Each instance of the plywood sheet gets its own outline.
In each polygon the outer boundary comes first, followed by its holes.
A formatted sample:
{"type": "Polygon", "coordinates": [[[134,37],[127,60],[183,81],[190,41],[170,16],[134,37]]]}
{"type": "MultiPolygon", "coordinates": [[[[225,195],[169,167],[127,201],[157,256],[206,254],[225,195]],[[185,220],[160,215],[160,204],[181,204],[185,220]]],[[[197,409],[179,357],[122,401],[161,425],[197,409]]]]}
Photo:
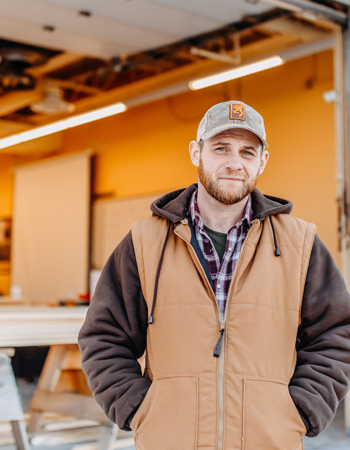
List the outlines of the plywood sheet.
{"type": "Polygon", "coordinates": [[[159,193],[150,195],[130,198],[96,202],[93,207],[93,228],[92,233],[93,237],[92,246],[92,264],[94,269],[102,269],[108,258],[115,248],[129,231],[132,224],[141,220],[151,217],[150,204],[162,195],[162,193],[159,193]]]}

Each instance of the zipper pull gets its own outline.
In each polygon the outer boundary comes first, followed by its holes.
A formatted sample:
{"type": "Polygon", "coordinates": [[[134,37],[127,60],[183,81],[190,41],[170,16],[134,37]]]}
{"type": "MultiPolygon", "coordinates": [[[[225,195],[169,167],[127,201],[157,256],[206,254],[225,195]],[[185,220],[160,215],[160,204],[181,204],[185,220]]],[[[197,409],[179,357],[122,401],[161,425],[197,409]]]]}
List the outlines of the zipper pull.
{"type": "Polygon", "coordinates": [[[220,335],[215,347],[213,356],[217,358],[219,357],[220,353],[221,346],[223,338],[223,333],[224,335],[225,328],[222,328],[220,331],[220,335]]]}

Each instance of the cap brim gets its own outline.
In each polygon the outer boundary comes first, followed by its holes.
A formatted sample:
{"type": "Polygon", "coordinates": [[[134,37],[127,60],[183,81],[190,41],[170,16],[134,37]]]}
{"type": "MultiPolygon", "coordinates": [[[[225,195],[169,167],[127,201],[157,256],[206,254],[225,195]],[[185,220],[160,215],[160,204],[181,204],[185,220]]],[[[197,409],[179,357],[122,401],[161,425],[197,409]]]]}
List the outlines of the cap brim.
{"type": "Polygon", "coordinates": [[[204,133],[200,140],[204,141],[209,139],[226,130],[231,129],[237,128],[244,129],[251,132],[257,136],[261,141],[263,144],[264,148],[268,148],[268,145],[265,139],[260,135],[253,129],[247,125],[243,124],[238,124],[234,123],[232,124],[228,124],[219,126],[211,129],[204,133]]]}

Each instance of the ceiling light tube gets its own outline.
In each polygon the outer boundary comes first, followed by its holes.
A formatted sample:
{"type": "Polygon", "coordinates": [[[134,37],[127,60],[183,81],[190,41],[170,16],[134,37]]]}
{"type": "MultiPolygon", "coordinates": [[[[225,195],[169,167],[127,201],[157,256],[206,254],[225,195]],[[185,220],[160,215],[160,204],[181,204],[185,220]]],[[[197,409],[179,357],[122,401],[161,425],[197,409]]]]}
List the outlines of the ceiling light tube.
{"type": "Polygon", "coordinates": [[[228,81],[246,76],[255,73],[278,66],[284,63],[283,59],[279,56],[275,56],[257,62],[235,68],[231,70],[226,71],[207,77],[191,81],[189,84],[189,88],[192,90],[197,90],[228,81]]]}
{"type": "Polygon", "coordinates": [[[95,110],[70,117],[56,122],[19,133],[0,139],[0,149],[2,149],[32,140],[52,134],[71,128],[105,118],[126,111],[127,107],[124,103],[120,102],[101,108],[95,110]]]}

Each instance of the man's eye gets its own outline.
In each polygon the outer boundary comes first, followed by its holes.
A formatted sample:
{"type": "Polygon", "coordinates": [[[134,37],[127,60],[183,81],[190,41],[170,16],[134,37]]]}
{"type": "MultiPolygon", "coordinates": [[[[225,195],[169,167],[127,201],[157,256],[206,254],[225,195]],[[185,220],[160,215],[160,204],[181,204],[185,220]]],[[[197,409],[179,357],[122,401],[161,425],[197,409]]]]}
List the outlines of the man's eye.
{"type": "Polygon", "coordinates": [[[223,147],[219,147],[217,148],[216,149],[216,150],[222,152],[227,150],[223,147]]]}

